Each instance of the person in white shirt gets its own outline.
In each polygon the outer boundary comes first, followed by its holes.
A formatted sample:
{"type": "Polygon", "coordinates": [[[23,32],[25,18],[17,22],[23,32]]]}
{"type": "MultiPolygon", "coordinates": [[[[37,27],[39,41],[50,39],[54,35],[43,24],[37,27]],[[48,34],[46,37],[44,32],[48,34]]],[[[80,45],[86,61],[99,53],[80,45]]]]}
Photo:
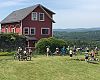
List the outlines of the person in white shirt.
{"type": "Polygon", "coordinates": [[[48,57],[50,50],[48,46],[47,49],[47,57],[48,57]]]}
{"type": "Polygon", "coordinates": [[[72,58],[73,52],[72,50],[69,51],[70,57],[71,58],[72,58]]]}

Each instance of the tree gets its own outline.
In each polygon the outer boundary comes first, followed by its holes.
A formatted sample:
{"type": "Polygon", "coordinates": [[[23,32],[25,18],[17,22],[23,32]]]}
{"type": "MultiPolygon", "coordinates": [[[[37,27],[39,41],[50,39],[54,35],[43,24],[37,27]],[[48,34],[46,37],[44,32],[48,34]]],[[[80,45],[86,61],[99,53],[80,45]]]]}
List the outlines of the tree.
{"type": "Polygon", "coordinates": [[[20,35],[13,33],[5,34],[1,33],[3,34],[0,34],[0,49],[3,49],[5,51],[11,51],[16,50],[16,47],[17,49],[20,45],[20,47],[24,47],[25,45],[26,38],[24,36],[20,36],[20,35]]]}

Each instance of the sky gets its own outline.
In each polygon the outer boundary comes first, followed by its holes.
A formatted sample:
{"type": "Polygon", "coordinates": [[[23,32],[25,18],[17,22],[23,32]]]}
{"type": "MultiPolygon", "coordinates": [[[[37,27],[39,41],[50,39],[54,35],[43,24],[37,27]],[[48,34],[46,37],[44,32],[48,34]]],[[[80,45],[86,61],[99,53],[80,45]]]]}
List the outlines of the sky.
{"type": "Polygon", "coordinates": [[[27,7],[37,4],[41,4],[46,7],[50,9],[51,10],[57,14],[54,15],[54,19],[56,23],[53,24],[53,29],[60,29],[75,28],[95,28],[100,27],[100,0],[0,0],[0,21],[2,20],[13,11],[27,7]]]}

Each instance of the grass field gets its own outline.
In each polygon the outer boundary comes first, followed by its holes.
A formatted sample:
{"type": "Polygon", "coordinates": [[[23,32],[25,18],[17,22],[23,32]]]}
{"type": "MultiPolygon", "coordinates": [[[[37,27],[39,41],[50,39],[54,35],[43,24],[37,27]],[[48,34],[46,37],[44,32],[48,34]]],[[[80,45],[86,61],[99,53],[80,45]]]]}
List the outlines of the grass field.
{"type": "MultiPolygon", "coordinates": [[[[88,63],[84,61],[72,60],[68,57],[70,56],[54,56],[50,57],[42,56],[36,56],[32,58],[32,61],[21,61],[13,60],[13,57],[11,56],[0,56],[0,80],[100,80],[100,62],[96,63],[98,64],[88,63]]],[[[78,56],[78,58],[84,57],[82,56],[78,56]]]]}

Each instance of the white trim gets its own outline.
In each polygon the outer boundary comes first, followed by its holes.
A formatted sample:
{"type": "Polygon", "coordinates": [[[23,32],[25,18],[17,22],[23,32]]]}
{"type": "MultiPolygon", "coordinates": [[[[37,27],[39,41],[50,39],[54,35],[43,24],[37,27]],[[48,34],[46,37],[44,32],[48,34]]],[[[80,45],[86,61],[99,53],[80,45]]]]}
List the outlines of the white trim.
{"type": "Polygon", "coordinates": [[[23,30],[23,34],[25,35],[29,35],[29,27],[24,27],[23,30]],[[28,29],[28,34],[25,34],[25,29],[28,29]]]}
{"type": "Polygon", "coordinates": [[[10,26],[6,25],[5,28],[5,33],[9,33],[8,28],[10,26]]]}
{"type": "Polygon", "coordinates": [[[16,33],[15,27],[13,28],[11,28],[11,32],[13,33],[16,33]],[[14,32],[13,31],[14,28],[14,32]]]}
{"type": "Polygon", "coordinates": [[[8,28],[6,26],[5,31],[5,33],[8,33],[8,28]]]}
{"type": "Polygon", "coordinates": [[[20,31],[19,35],[22,35],[23,34],[22,27],[22,21],[21,19],[20,24],[21,24],[20,31]]]}
{"type": "Polygon", "coordinates": [[[36,28],[30,27],[30,35],[35,35],[36,34],[35,30],[36,32],[36,28]],[[34,34],[31,34],[31,29],[34,29],[34,34]]]}
{"type": "Polygon", "coordinates": [[[37,12],[33,12],[31,13],[31,18],[33,21],[37,21],[37,12]],[[33,18],[33,14],[35,14],[35,17],[33,18]],[[34,18],[36,18],[34,19],[34,18]]]}
{"type": "Polygon", "coordinates": [[[41,28],[41,35],[49,35],[50,33],[50,28],[41,28]],[[48,29],[48,34],[42,34],[42,30],[44,29],[48,29]]]}
{"type": "Polygon", "coordinates": [[[44,17],[44,13],[39,13],[39,21],[44,21],[46,19],[44,17]],[[40,20],[40,14],[43,14],[43,20],[40,20]]]}
{"type": "Polygon", "coordinates": [[[41,8],[50,19],[55,23],[55,22],[52,18],[47,12],[47,10],[46,12],[42,6],[40,6],[41,8]]]}

